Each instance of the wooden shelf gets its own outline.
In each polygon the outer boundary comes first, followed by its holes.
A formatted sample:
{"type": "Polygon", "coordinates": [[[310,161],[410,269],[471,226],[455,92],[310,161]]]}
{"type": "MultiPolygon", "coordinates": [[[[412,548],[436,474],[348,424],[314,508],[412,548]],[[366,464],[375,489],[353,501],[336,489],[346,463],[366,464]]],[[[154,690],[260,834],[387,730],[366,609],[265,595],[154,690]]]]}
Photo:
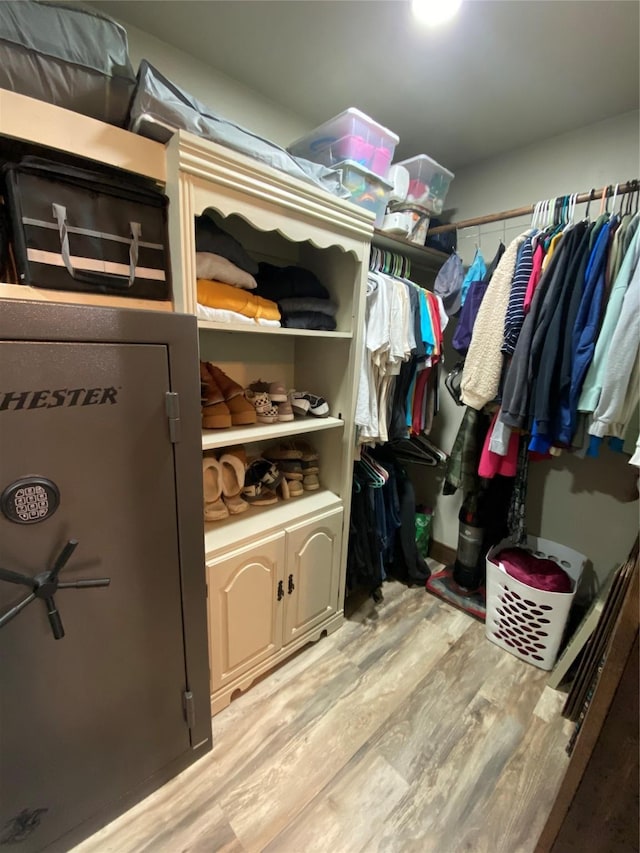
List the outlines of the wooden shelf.
{"type": "Polygon", "coordinates": [[[61,291],[0,282],[0,299],[13,299],[104,307],[159,311],[169,312],[173,310],[171,301],[140,299],[111,295],[88,293],[76,291],[61,291]]]}
{"type": "Polygon", "coordinates": [[[213,555],[240,545],[247,540],[261,538],[269,529],[282,528],[328,509],[341,506],[341,499],[329,490],[321,489],[314,492],[306,492],[302,495],[286,501],[279,500],[277,504],[261,507],[253,506],[243,513],[220,521],[205,523],[205,556],[208,560],[213,555]]]}
{"type": "Polygon", "coordinates": [[[258,424],[215,430],[202,430],[202,449],[207,450],[250,442],[274,440],[283,437],[308,433],[329,429],[344,428],[344,421],[335,417],[317,418],[309,417],[288,422],[281,422],[274,424],[258,424]]]}
{"type": "Polygon", "coordinates": [[[198,319],[198,328],[202,330],[210,330],[220,332],[248,332],[252,334],[274,334],[280,336],[311,337],[329,338],[336,339],[352,339],[352,332],[329,331],[263,326],[256,324],[242,324],[220,323],[213,321],[198,319]]]}
{"type": "Polygon", "coordinates": [[[407,256],[416,267],[437,271],[450,256],[446,253],[424,247],[410,241],[400,236],[388,234],[376,228],[371,242],[373,246],[407,256]]]}
{"type": "Polygon", "coordinates": [[[113,166],[146,176],[164,185],[166,178],[166,158],[164,145],[128,131],[102,122],[84,115],[7,90],[0,89],[0,135],[26,141],[113,166]]]}

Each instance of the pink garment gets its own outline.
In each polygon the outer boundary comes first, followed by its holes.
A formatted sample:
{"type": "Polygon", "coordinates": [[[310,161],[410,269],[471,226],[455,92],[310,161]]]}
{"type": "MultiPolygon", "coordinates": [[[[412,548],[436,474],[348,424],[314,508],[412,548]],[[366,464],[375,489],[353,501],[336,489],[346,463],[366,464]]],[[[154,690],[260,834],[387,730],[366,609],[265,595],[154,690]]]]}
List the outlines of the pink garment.
{"type": "Polygon", "coordinates": [[[481,478],[492,478],[497,475],[508,477],[515,477],[517,469],[519,438],[519,433],[514,430],[510,436],[506,455],[502,456],[493,452],[489,448],[491,437],[499,412],[495,412],[491,424],[486,436],[480,459],[478,473],[481,478]]]}
{"type": "Polygon", "coordinates": [[[539,244],[536,248],[533,257],[533,265],[526,292],[524,302],[524,313],[528,313],[534,293],[540,279],[542,270],[542,266],[545,255],[544,247],[539,244]]]}
{"type": "Polygon", "coordinates": [[[425,424],[425,409],[428,379],[431,373],[431,367],[426,367],[418,374],[415,385],[415,389],[412,412],[412,433],[418,435],[424,430],[425,424]]]}
{"type": "Polygon", "coordinates": [[[520,582],[530,587],[546,591],[564,593],[571,593],[573,585],[570,577],[555,561],[544,558],[539,558],[521,548],[514,547],[502,550],[492,560],[497,564],[501,563],[508,574],[520,582]]]}

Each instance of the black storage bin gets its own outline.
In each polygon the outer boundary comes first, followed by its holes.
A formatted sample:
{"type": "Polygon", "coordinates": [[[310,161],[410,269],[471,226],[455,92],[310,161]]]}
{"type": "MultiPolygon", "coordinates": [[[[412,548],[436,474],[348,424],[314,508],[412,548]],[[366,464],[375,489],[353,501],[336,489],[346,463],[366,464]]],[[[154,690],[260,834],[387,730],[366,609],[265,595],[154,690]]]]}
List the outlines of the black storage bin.
{"type": "Polygon", "coordinates": [[[4,166],[6,200],[10,218],[15,262],[19,284],[54,289],[105,293],[147,299],[168,299],[171,294],[167,223],[167,199],[161,192],[135,183],[122,175],[90,171],[33,157],[26,157],[19,163],[4,166]]]}
{"type": "Polygon", "coordinates": [[[108,16],[75,3],[42,3],[35,0],[1,0],[0,5],[0,87],[63,107],[118,126],[125,126],[131,97],[135,86],[135,75],[129,58],[126,32],[122,26],[108,16]]]}

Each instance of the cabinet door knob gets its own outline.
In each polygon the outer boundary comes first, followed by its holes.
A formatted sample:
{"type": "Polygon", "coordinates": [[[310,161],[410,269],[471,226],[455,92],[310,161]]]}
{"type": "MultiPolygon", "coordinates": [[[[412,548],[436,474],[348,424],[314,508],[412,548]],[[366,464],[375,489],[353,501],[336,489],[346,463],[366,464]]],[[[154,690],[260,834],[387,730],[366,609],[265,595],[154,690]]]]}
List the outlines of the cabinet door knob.
{"type": "Polygon", "coordinates": [[[277,596],[277,600],[280,601],[284,597],[284,593],[283,582],[281,579],[278,583],[277,596]]]}
{"type": "Polygon", "coordinates": [[[294,592],[295,586],[293,580],[293,576],[291,573],[288,577],[288,594],[292,594],[293,590],[294,592]]]}

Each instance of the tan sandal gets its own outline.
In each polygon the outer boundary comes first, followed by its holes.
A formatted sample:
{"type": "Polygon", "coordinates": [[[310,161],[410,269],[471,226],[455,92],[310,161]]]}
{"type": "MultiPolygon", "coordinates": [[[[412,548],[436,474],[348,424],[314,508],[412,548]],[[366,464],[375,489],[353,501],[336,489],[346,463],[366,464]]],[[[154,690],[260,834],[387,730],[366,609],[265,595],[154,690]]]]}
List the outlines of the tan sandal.
{"type": "Polygon", "coordinates": [[[312,445],[305,441],[297,439],[293,439],[288,441],[284,441],[279,444],[268,449],[265,453],[265,457],[276,460],[298,460],[308,462],[317,461],[319,457],[318,453],[312,445]]]}
{"type": "Polygon", "coordinates": [[[203,468],[204,519],[206,521],[217,521],[229,517],[229,510],[221,498],[222,492],[222,472],[220,464],[214,457],[205,457],[202,462],[203,468]]]}
{"type": "Polygon", "coordinates": [[[294,442],[282,442],[281,444],[268,448],[264,455],[265,457],[276,461],[285,460],[301,460],[303,455],[301,451],[294,447],[294,442]]]}
{"type": "Polygon", "coordinates": [[[289,490],[289,494],[291,498],[301,496],[304,492],[303,484],[300,480],[294,479],[289,479],[285,476],[289,490]]]}
{"type": "Polygon", "coordinates": [[[219,460],[221,470],[222,488],[222,499],[230,514],[235,515],[246,511],[249,507],[248,503],[241,498],[240,494],[244,486],[245,472],[245,467],[241,460],[234,453],[224,453],[219,460]]]}
{"type": "Polygon", "coordinates": [[[306,491],[311,491],[318,490],[320,486],[319,480],[317,474],[308,474],[304,476],[303,483],[303,489],[306,491]]]}
{"type": "Polygon", "coordinates": [[[283,500],[289,500],[291,496],[290,489],[290,485],[288,481],[283,477],[278,486],[278,489],[283,500]]]}

